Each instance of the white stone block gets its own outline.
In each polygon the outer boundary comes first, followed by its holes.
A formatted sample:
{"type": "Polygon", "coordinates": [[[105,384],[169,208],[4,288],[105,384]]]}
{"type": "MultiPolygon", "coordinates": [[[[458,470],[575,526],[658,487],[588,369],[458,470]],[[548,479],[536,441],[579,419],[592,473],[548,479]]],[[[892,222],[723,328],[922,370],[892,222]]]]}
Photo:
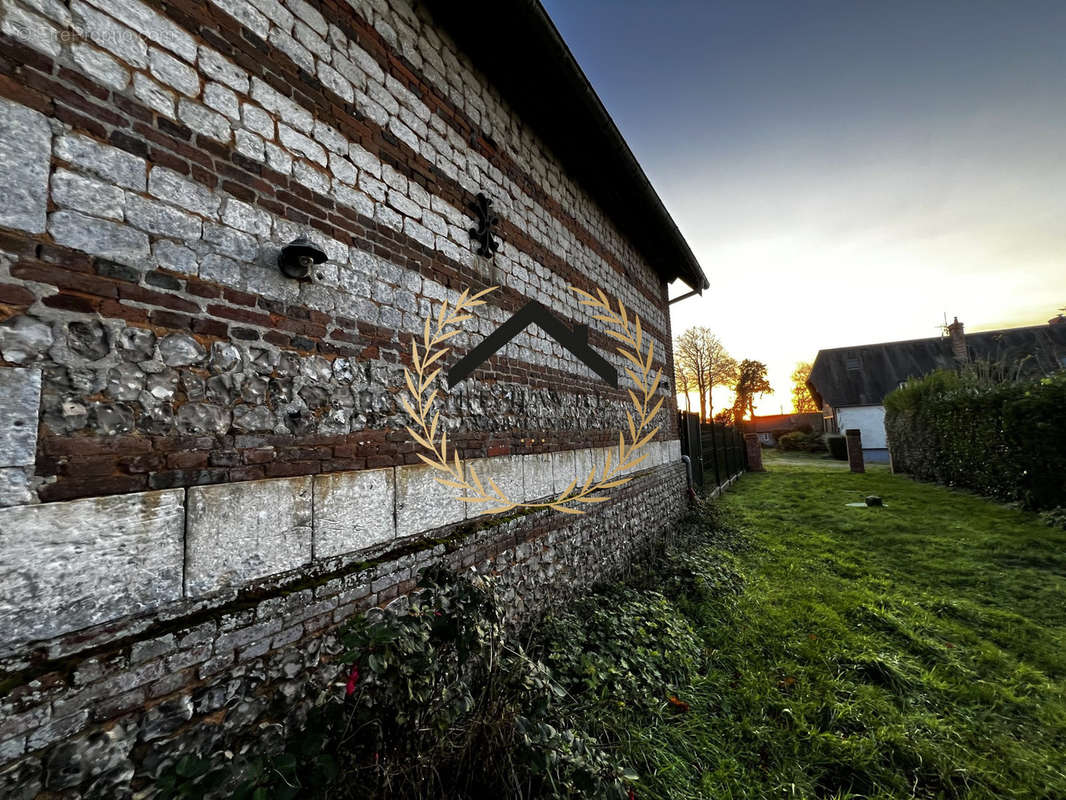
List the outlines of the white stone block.
{"type": "Polygon", "coordinates": [[[665,450],[665,443],[660,440],[649,443],[650,452],[642,468],[647,469],[661,466],[664,462],[665,450]]]}
{"type": "MultiPolygon", "coordinates": [[[[508,455],[472,460],[467,466],[476,470],[487,495],[495,497],[495,493],[491,487],[490,480],[509,500],[520,503],[525,499],[524,478],[524,457],[519,455],[508,455]]],[[[469,504],[468,518],[483,515],[498,505],[495,501],[469,504]]]]}
{"type": "Polygon", "coordinates": [[[275,125],[273,118],[261,108],[245,101],[241,106],[242,121],[245,127],[269,140],[274,139],[275,125]]]}
{"type": "Polygon", "coordinates": [[[186,595],[192,597],[227,588],[238,587],[253,580],[294,569],[310,562],[312,555],[312,478],[308,476],[195,487],[189,489],[185,576],[186,595]]]}
{"type": "Polygon", "coordinates": [[[0,419],[4,420],[0,427],[0,467],[31,466],[35,463],[41,386],[41,371],[36,369],[12,368],[0,368],[0,419]]]}
{"type": "Polygon", "coordinates": [[[213,219],[217,217],[220,200],[211,190],[201,184],[190,180],[168,168],[157,166],[152,169],[149,177],[148,188],[150,194],[172,204],[213,219]]]}
{"type": "Polygon", "coordinates": [[[289,34],[277,28],[273,28],[269,34],[269,43],[286,55],[299,67],[311,75],[315,74],[315,66],[313,54],[289,34]]]}
{"type": "Polygon", "coordinates": [[[138,72],[133,75],[133,86],[136,97],[149,107],[161,114],[171,119],[176,119],[175,105],[176,101],[176,94],[150,78],[143,73],[138,72]]]}
{"type": "Polygon", "coordinates": [[[328,26],[325,20],[317,10],[303,0],[287,0],[286,4],[298,18],[302,20],[321,36],[325,36],[328,31],[328,26]]]}
{"type": "Polygon", "coordinates": [[[58,22],[64,28],[69,26],[71,22],[70,14],[66,6],[57,0],[26,0],[25,4],[33,8],[54,21],[58,22]]]}
{"type": "Polygon", "coordinates": [[[324,172],[309,165],[303,161],[296,161],[293,166],[293,176],[299,183],[315,192],[327,196],[330,192],[331,182],[329,176],[324,172]]]}
{"type": "Polygon", "coordinates": [[[130,73],[122,64],[102,50],[96,48],[84,42],[76,42],[71,45],[71,54],[76,64],[87,73],[105,85],[119,92],[127,87],[130,81],[130,73]]]}
{"type": "Polygon", "coordinates": [[[78,0],[71,3],[71,10],[74,16],[75,27],[92,41],[111,52],[130,65],[141,68],[147,66],[147,44],[140,35],[124,25],[118,23],[113,18],[90,7],[78,0]]]}
{"type": "Polygon", "coordinates": [[[151,74],[164,83],[168,84],[189,97],[197,97],[200,91],[200,79],[196,71],[183,62],[158,48],[152,47],[149,53],[149,61],[151,74]]]}
{"type": "Polygon", "coordinates": [[[351,103],[354,99],[354,91],[350,82],[336,70],[324,62],[319,62],[317,69],[318,76],[323,85],[335,93],[346,102],[351,103]]]}
{"type": "Polygon", "coordinates": [[[0,638],[7,642],[43,639],[158,607],[181,599],[184,518],[184,490],[178,489],[0,509],[0,638]]]}
{"type": "Polygon", "coordinates": [[[395,481],[394,468],[333,473],[316,475],[314,481],[314,556],[319,559],[365,549],[392,540],[395,536],[395,481]]]}
{"type": "Polygon", "coordinates": [[[227,197],[222,209],[222,221],[228,225],[242,231],[258,236],[269,237],[271,232],[271,215],[264,210],[231,197],[227,197]]]}
{"type": "Polygon", "coordinates": [[[57,205],[85,212],[93,215],[121,221],[123,217],[124,194],[122,189],[69,171],[59,167],[52,176],[51,186],[53,199],[57,205]]]}
{"type": "Polygon", "coordinates": [[[160,265],[168,269],[189,274],[197,274],[198,266],[195,252],[188,248],[167,240],[157,240],[152,247],[152,255],[160,265]]]}
{"type": "Polygon", "coordinates": [[[208,82],[204,90],[204,103],[209,107],[236,121],[240,120],[239,99],[233,91],[220,83],[208,82]]]}
{"type": "Polygon", "coordinates": [[[33,467],[0,467],[0,507],[14,506],[34,502],[35,496],[31,486],[30,480],[33,467]]]}
{"type": "Polygon", "coordinates": [[[125,214],[127,222],[133,226],[147,232],[161,235],[184,241],[195,241],[201,237],[202,227],[200,219],[168,205],[143,198],[132,193],[127,193],[125,214]]]}
{"type": "Polygon", "coordinates": [[[557,495],[564,491],[577,477],[577,466],[576,457],[577,451],[573,450],[552,452],[553,492],[557,495]]]}
{"type": "Polygon", "coordinates": [[[3,3],[2,13],[0,13],[0,31],[25,45],[55,58],[60,54],[59,33],[49,21],[18,6],[9,0],[3,3]]]}
{"type": "Polygon", "coordinates": [[[270,25],[268,19],[245,0],[213,0],[215,5],[220,8],[245,26],[262,40],[266,41],[270,25]]]}
{"type": "MultiPolygon", "coordinates": [[[[577,488],[584,486],[588,478],[590,471],[594,471],[592,483],[598,482],[602,479],[605,460],[605,452],[603,448],[575,450],[577,477],[577,488]]],[[[614,457],[611,462],[614,463],[614,457]]]]}
{"type": "Polygon", "coordinates": [[[128,226],[92,217],[73,211],[56,211],[49,216],[48,229],[56,243],[99,256],[136,265],[149,253],[149,241],[147,235],[128,226]]]}
{"type": "Polygon", "coordinates": [[[4,196],[0,208],[0,225],[39,234],[44,231],[48,196],[48,179],[52,133],[47,118],[38,112],[5,99],[0,99],[0,195],[4,196]]]}
{"type": "Polygon", "coordinates": [[[178,118],[196,132],[227,144],[231,138],[231,129],[229,121],[223,116],[194,101],[181,96],[178,103],[178,118]]]}
{"type": "Polygon", "coordinates": [[[199,51],[199,67],[204,74],[218,81],[243,94],[247,93],[249,89],[249,81],[247,73],[215,51],[201,45],[199,51]]]}
{"type": "Polygon", "coordinates": [[[147,164],[144,160],[112,146],[102,144],[81,134],[67,134],[56,139],[55,156],[79,168],[109,180],[118,185],[138,191],[144,191],[146,187],[147,164]]]}
{"type": "Polygon", "coordinates": [[[630,475],[651,468],[654,464],[654,460],[656,456],[656,447],[654,442],[649,442],[643,446],[640,450],[632,454],[631,461],[642,460],[626,468],[623,472],[624,475],[630,475]]]}
{"type": "Polygon", "coordinates": [[[527,502],[540,500],[555,494],[555,485],[553,475],[553,453],[538,453],[523,455],[524,483],[524,498],[527,502]]]}
{"type": "Polygon", "coordinates": [[[137,0],[88,0],[94,5],[131,25],[150,40],[165,47],[191,63],[196,60],[197,47],[194,39],[177,25],[137,0]]]}
{"type": "Polygon", "coordinates": [[[442,485],[435,480],[436,476],[447,477],[446,473],[426,465],[408,465],[396,468],[396,534],[399,539],[446,525],[463,521],[466,517],[468,504],[456,499],[462,493],[458,489],[442,485]]]}
{"type": "Polygon", "coordinates": [[[265,142],[265,153],[268,166],[272,169],[284,175],[290,174],[292,167],[292,158],[285,150],[270,142],[265,142]]]}
{"type": "Polygon", "coordinates": [[[280,115],[282,119],[294,128],[309,134],[313,127],[314,119],[311,113],[289,98],[284,96],[258,78],[253,77],[251,83],[251,98],[266,109],[280,115]]]}
{"type": "Polygon", "coordinates": [[[303,21],[296,21],[293,30],[294,35],[301,44],[312,52],[321,60],[328,62],[332,59],[332,50],[330,46],[322,37],[303,21]]]}
{"type": "Polygon", "coordinates": [[[278,138],[282,145],[292,153],[305,157],[316,162],[324,167],[328,165],[326,151],[315,141],[284,124],[278,123],[278,138]]]}

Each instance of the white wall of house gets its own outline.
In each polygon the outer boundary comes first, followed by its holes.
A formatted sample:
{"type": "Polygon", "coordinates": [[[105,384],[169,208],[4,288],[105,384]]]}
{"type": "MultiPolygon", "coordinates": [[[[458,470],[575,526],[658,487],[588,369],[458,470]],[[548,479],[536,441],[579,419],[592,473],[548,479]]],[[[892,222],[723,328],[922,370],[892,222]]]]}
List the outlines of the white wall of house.
{"type": "Polygon", "coordinates": [[[849,429],[859,429],[861,433],[862,448],[865,457],[872,461],[888,461],[888,448],[884,422],[885,410],[882,405],[865,405],[836,408],[836,419],[839,432],[843,433],[849,429]]]}

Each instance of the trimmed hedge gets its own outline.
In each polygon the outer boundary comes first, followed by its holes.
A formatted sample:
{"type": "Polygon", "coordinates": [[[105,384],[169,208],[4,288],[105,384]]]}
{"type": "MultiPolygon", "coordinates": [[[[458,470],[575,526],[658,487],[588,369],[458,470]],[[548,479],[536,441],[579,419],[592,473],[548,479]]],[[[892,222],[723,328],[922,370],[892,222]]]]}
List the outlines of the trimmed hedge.
{"type": "Polygon", "coordinates": [[[1066,506],[1066,370],[1047,377],[994,383],[973,374],[943,370],[912,381],[885,397],[885,425],[894,468],[918,478],[971,489],[1007,501],[1016,501],[1031,509],[1066,506]]]}

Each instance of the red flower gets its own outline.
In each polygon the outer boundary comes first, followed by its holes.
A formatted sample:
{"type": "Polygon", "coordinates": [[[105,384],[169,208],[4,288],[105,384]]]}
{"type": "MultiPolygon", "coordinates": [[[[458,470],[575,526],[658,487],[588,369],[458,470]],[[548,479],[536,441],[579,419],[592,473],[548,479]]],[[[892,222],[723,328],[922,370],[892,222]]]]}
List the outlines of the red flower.
{"type": "Polygon", "coordinates": [[[359,671],[357,666],[353,665],[348,678],[346,689],[346,696],[349,696],[354,693],[356,684],[359,678],[359,671]]]}

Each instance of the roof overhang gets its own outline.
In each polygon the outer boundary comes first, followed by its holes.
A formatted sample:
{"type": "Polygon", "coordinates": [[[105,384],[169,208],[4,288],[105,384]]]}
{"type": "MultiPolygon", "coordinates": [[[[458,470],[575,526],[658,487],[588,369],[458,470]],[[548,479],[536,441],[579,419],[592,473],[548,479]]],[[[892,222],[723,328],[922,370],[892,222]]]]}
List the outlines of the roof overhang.
{"type": "Polygon", "coordinates": [[[595,200],[659,276],[668,282],[678,279],[700,293],[710,285],[695,256],[542,5],[536,0],[425,0],[436,22],[447,32],[562,164],[569,175],[595,200]]]}

